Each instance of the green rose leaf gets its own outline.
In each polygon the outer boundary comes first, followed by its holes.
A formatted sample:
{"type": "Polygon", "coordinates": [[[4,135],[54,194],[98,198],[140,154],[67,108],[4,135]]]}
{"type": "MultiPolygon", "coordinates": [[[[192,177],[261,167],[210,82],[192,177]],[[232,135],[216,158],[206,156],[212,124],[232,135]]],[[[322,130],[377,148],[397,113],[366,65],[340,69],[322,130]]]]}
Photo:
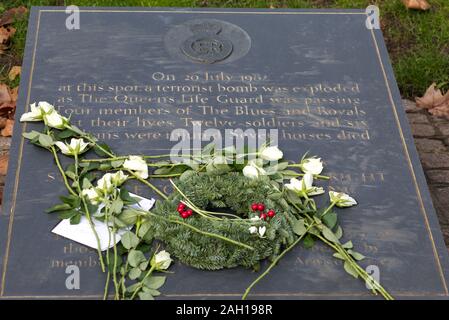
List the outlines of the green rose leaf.
{"type": "Polygon", "coordinates": [[[347,261],[345,261],[344,266],[344,270],[349,274],[355,278],[358,278],[358,275],[356,271],[352,265],[347,261]]]}
{"type": "Polygon", "coordinates": [[[355,260],[359,261],[365,259],[365,256],[362,254],[352,250],[348,250],[348,252],[355,260]]]}
{"type": "Polygon", "coordinates": [[[62,219],[70,219],[79,213],[77,211],[72,209],[72,210],[61,211],[58,215],[59,218],[62,219]]]}
{"type": "Polygon", "coordinates": [[[140,269],[138,268],[132,268],[129,273],[128,275],[131,280],[134,280],[138,278],[139,276],[140,278],[141,273],[142,273],[140,269]]]}
{"type": "Polygon", "coordinates": [[[118,168],[122,166],[124,162],[124,160],[114,160],[116,161],[111,161],[111,166],[114,168],[118,168]]]}
{"type": "Polygon", "coordinates": [[[53,140],[51,136],[44,134],[40,134],[38,140],[40,145],[43,147],[47,148],[53,145],[53,140]]]}
{"type": "Polygon", "coordinates": [[[141,238],[145,238],[145,241],[148,237],[147,236],[147,233],[151,227],[151,223],[149,221],[145,221],[145,222],[141,224],[138,234],[139,237],[141,238]]]}
{"type": "Polygon", "coordinates": [[[124,203],[123,202],[121,199],[116,199],[112,201],[110,209],[112,213],[120,214],[123,208],[124,203]]]}
{"type": "Polygon", "coordinates": [[[124,203],[128,204],[134,204],[138,202],[139,201],[135,198],[131,196],[130,196],[129,192],[125,188],[121,188],[120,191],[120,199],[124,201],[124,203]]]}
{"type": "Polygon", "coordinates": [[[143,292],[139,292],[138,295],[141,301],[142,300],[154,300],[154,298],[150,292],[141,291],[143,292]]]}
{"type": "Polygon", "coordinates": [[[304,219],[300,219],[295,221],[293,227],[293,231],[299,236],[301,236],[306,233],[307,230],[305,226],[304,219]]]}
{"type": "Polygon", "coordinates": [[[79,224],[82,216],[80,216],[82,215],[78,213],[76,214],[70,218],[70,224],[73,225],[79,224]]]}
{"type": "Polygon", "coordinates": [[[338,253],[334,253],[333,256],[334,257],[341,260],[346,260],[345,257],[343,257],[340,253],[336,252],[338,253]]]}
{"type": "Polygon", "coordinates": [[[144,286],[142,290],[145,292],[146,292],[150,293],[152,296],[156,297],[154,296],[159,296],[161,294],[160,291],[153,289],[145,287],[144,286]]]}
{"type": "Polygon", "coordinates": [[[337,222],[337,214],[332,212],[330,212],[328,213],[322,217],[322,220],[327,227],[331,229],[332,229],[336,226],[337,222]]]}
{"type": "Polygon", "coordinates": [[[345,243],[341,246],[345,249],[352,249],[353,247],[353,245],[352,241],[349,241],[345,243]]]}
{"type": "Polygon", "coordinates": [[[335,237],[336,235],[337,239],[341,239],[341,238],[343,235],[343,231],[341,227],[342,226],[338,226],[336,231],[335,232],[335,237]]]}
{"type": "Polygon", "coordinates": [[[314,241],[313,237],[309,234],[305,236],[303,242],[304,247],[308,249],[309,248],[313,247],[315,242],[315,239],[314,241]]]}
{"type": "Polygon", "coordinates": [[[322,233],[325,238],[330,241],[334,243],[339,243],[339,241],[337,237],[328,227],[324,226],[323,225],[322,233]]]}
{"type": "Polygon", "coordinates": [[[107,145],[103,143],[98,143],[94,148],[94,152],[100,157],[104,157],[109,156],[102,150],[108,151],[106,152],[112,153],[112,152],[108,145],[107,145]]]}
{"type": "Polygon", "coordinates": [[[33,140],[39,137],[41,133],[33,130],[34,131],[23,133],[23,137],[30,140],[33,140]]]}
{"type": "Polygon", "coordinates": [[[164,285],[166,278],[165,276],[152,276],[145,279],[144,283],[145,287],[152,289],[158,289],[164,285]]]}
{"type": "Polygon", "coordinates": [[[146,259],[144,255],[141,251],[132,249],[134,250],[131,250],[128,255],[128,261],[129,265],[135,268],[138,268],[139,264],[145,261],[146,261],[146,259]]]}
{"type": "Polygon", "coordinates": [[[51,213],[54,212],[67,210],[72,208],[73,207],[69,204],[65,203],[61,204],[59,204],[52,207],[46,210],[47,213],[51,213]]]}
{"type": "MultiPolygon", "coordinates": [[[[118,219],[122,222],[127,226],[130,226],[135,224],[139,215],[137,211],[135,210],[129,209],[125,209],[118,215],[118,219]]],[[[140,229],[139,232],[140,234],[140,229]]]]}
{"type": "Polygon", "coordinates": [[[129,231],[122,236],[121,241],[122,245],[127,249],[136,248],[139,243],[139,239],[133,232],[129,231]]]}

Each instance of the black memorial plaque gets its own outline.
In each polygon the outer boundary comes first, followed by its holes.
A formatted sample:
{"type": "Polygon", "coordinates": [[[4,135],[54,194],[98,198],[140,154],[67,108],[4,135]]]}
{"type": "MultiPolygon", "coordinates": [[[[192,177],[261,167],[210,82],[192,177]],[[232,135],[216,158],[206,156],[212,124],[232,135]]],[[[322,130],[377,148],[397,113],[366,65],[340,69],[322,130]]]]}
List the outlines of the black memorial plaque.
{"type": "MultiPolygon", "coordinates": [[[[94,133],[121,154],[145,154],[166,152],[175,143],[168,140],[171,131],[178,128],[192,132],[192,121],[201,121],[202,129],[279,129],[279,144],[290,161],[306,152],[324,157],[331,180],[321,185],[351,193],[360,204],[341,213],[346,239],[352,239],[356,248],[368,257],[361,265],[380,271],[380,281],[396,298],[443,298],[448,296],[448,257],[401,102],[381,32],[366,28],[366,12],[358,10],[309,11],[305,10],[221,10],[110,8],[81,8],[80,30],[67,30],[65,22],[68,16],[63,8],[35,7],[31,12],[17,113],[17,119],[34,101],[49,101],[81,127],[94,133]]],[[[23,140],[22,133],[42,125],[16,123],[0,225],[1,283],[0,298],[101,298],[105,277],[100,271],[94,251],[50,233],[59,218],[44,213],[64,191],[50,154],[23,140]],[[78,291],[65,289],[66,265],[77,264],[81,271],[81,287],[78,291]]],[[[310,250],[297,246],[254,290],[251,298],[372,298],[363,282],[352,279],[324,246],[317,246],[310,250]]],[[[246,287],[258,275],[248,270],[238,269],[209,272],[196,270],[176,263],[163,289],[163,298],[239,298],[246,287]]],[[[146,190],[138,189],[136,193],[150,197],[146,190]]]]}

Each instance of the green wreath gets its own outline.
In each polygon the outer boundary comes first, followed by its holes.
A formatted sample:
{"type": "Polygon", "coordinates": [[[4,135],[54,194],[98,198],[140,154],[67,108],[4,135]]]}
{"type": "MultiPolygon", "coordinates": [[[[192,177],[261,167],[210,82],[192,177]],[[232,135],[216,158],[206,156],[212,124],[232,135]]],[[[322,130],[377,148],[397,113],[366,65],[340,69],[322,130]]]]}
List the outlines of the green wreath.
{"type": "Polygon", "coordinates": [[[190,171],[174,182],[178,190],[172,193],[167,200],[159,200],[152,211],[153,215],[166,219],[149,219],[147,235],[164,242],[170,252],[187,265],[201,269],[214,270],[239,266],[256,268],[260,260],[277,256],[281,251],[296,239],[292,228],[295,220],[293,215],[284,199],[275,192],[268,178],[255,180],[247,178],[240,173],[235,172],[217,176],[190,171]],[[205,219],[196,213],[186,219],[181,218],[177,207],[185,197],[199,209],[209,212],[220,211],[223,215],[219,213],[210,219],[205,219]],[[273,210],[277,214],[271,218],[254,220],[261,212],[250,209],[254,203],[263,203],[267,210],[273,210]],[[201,234],[192,231],[191,227],[225,237],[250,246],[252,250],[217,238],[205,237],[201,234]],[[265,227],[266,232],[261,236],[258,232],[252,233],[248,232],[250,227],[261,228],[265,227]],[[172,223],[174,220],[184,221],[190,225],[172,223]]]}

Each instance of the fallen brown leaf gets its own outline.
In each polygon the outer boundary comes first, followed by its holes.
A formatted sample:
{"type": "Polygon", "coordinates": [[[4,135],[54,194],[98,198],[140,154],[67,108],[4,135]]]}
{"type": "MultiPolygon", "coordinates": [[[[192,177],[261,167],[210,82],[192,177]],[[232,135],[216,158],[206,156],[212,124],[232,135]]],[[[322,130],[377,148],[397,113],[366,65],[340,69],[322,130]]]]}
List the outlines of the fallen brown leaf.
{"type": "Polygon", "coordinates": [[[15,28],[11,27],[6,27],[0,26],[0,44],[6,44],[6,43],[9,39],[11,37],[15,34],[16,30],[15,28]]]}
{"type": "Polygon", "coordinates": [[[8,119],[13,119],[14,117],[16,107],[16,103],[11,101],[9,102],[7,102],[0,104],[0,117],[8,119]]]}
{"type": "Polygon", "coordinates": [[[3,129],[6,125],[8,119],[4,118],[0,118],[0,129],[3,129]]]}
{"type": "Polygon", "coordinates": [[[18,98],[18,94],[19,88],[18,86],[12,89],[10,89],[10,94],[11,100],[12,102],[16,102],[18,98]]]}
{"type": "Polygon", "coordinates": [[[429,109],[429,112],[433,115],[440,117],[445,117],[449,119],[449,107],[447,106],[440,106],[442,107],[438,107],[431,109],[429,109]]]}
{"type": "Polygon", "coordinates": [[[11,97],[9,89],[5,84],[0,84],[0,104],[5,102],[9,102],[12,100],[11,97]]]}
{"type": "Polygon", "coordinates": [[[21,66],[13,66],[9,72],[8,76],[9,78],[9,80],[13,81],[15,78],[21,74],[21,66]]]}
{"type": "Polygon", "coordinates": [[[436,89],[436,85],[434,82],[426,91],[423,97],[416,98],[416,102],[417,106],[423,108],[428,109],[431,114],[438,116],[445,116],[449,118],[449,91],[443,95],[440,89],[436,89]]]}
{"type": "Polygon", "coordinates": [[[442,93],[440,89],[436,89],[436,85],[434,82],[426,91],[423,97],[416,98],[416,102],[418,107],[429,109],[435,108],[447,103],[449,103],[449,90],[444,96],[442,93]]]}
{"type": "Polygon", "coordinates": [[[409,9],[424,10],[424,11],[430,9],[431,6],[430,5],[426,0],[403,0],[404,5],[409,9]]]}
{"type": "Polygon", "coordinates": [[[0,158],[0,175],[6,175],[8,166],[8,158],[10,158],[6,155],[1,155],[0,158]]]}
{"type": "Polygon", "coordinates": [[[14,117],[15,110],[16,106],[17,94],[17,90],[13,89],[15,90],[12,92],[10,91],[9,87],[4,84],[0,84],[0,117],[6,118],[9,119],[13,119],[14,117]]]}
{"type": "Polygon", "coordinates": [[[24,16],[28,11],[27,7],[21,6],[16,8],[12,8],[4,12],[0,17],[0,26],[2,26],[13,23],[15,20],[19,20],[23,18],[24,16]]]}
{"type": "Polygon", "coordinates": [[[12,136],[14,124],[14,120],[8,119],[5,126],[1,131],[1,135],[5,137],[9,137],[12,136]]]}

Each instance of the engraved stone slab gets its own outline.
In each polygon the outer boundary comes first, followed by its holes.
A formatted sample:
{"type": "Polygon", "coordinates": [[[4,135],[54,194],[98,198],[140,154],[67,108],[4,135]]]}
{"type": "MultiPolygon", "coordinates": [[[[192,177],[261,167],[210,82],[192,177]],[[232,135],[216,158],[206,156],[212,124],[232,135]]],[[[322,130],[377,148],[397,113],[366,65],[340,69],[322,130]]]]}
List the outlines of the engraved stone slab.
{"type": "MultiPolygon", "coordinates": [[[[398,298],[447,298],[449,262],[407,121],[400,105],[401,101],[380,30],[367,30],[365,13],[359,10],[329,11],[276,10],[91,8],[81,9],[80,30],[66,30],[65,25],[66,14],[62,8],[34,7],[31,13],[17,114],[25,112],[33,101],[48,100],[83,128],[94,133],[122,153],[166,153],[176,142],[169,142],[170,133],[179,127],[192,136],[192,122],[200,120],[203,131],[209,128],[254,130],[263,129],[279,129],[279,145],[291,161],[307,151],[325,158],[330,181],[321,185],[350,193],[361,203],[340,213],[347,239],[352,239],[356,248],[368,257],[361,265],[380,273],[380,282],[398,298]]],[[[0,218],[1,298],[100,298],[105,278],[100,272],[95,252],[51,233],[59,219],[43,212],[63,193],[61,180],[49,154],[25,142],[20,135],[40,125],[16,123],[3,207],[0,218]],[[81,268],[81,290],[68,290],[65,286],[66,266],[74,264],[81,268]]],[[[373,298],[363,283],[350,278],[325,247],[317,246],[310,251],[298,246],[255,288],[253,298],[325,299],[330,298],[373,298]]],[[[203,272],[176,263],[163,291],[165,298],[239,298],[246,287],[258,274],[243,269],[203,272]]],[[[133,192],[146,197],[151,195],[147,190],[134,188],[133,192]]]]}

